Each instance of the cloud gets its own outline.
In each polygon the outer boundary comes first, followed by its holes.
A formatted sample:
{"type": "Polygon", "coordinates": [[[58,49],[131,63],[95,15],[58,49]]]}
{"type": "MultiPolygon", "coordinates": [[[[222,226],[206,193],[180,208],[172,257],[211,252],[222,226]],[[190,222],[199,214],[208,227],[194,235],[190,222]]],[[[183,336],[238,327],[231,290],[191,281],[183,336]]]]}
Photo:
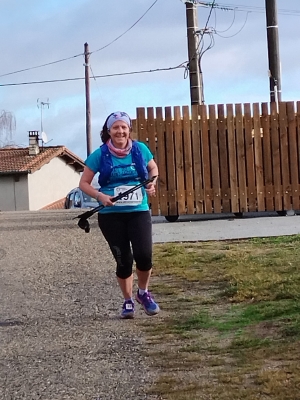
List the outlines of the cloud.
{"type": "MultiPolygon", "coordinates": [[[[67,58],[68,60],[41,68],[36,68],[17,74],[0,77],[0,84],[84,77],[84,43],[88,42],[90,51],[91,78],[90,82],[93,147],[99,146],[99,132],[106,116],[113,110],[123,109],[135,116],[136,107],[160,107],[189,104],[189,78],[185,76],[183,69],[161,72],[157,72],[92,79],[92,75],[102,75],[173,67],[188,60],[185,6],[180,0],[160,0],[133,28],[123,35],[143,14],[153,4],[155,0],[117,0],[110,2],[95,0],[54,0],[50,2],[31,0],[20,2],[13,0],[2,0],[0,34],[2,38],[0,75],[11,72],[67,58]],[[97,51],[118,37],[122,36],[103,50],[97,51]]],[[[215,46],[204,54],[201,65],[203,70],[205,99],[207,104],[261,101],[268,101],[269,93],[266,26],[264,13],[249,12],[245,27],[246,11],[237,11],[235,17],[233,12],[216,10],[212,15],[209,25],[226,38],[214,34],[215,46]]],[[[15,141],[20,144],[27,144],[27,130],[40,129],[41,121],[40,111],[37,107],[37,99],[50,102],[50,107],[43,112],[43,124],[48,137],[54,140],[49,144],[64,144],[84,159],[86,150],[85,135],[85,79],[76,81],[5,87],[1,87],[0,94],[1,108],[15,113],[17,124],[15,141]]],[[[283,97],[292,100],[298,100],[299,56],[295,50],[299,40],[299,16],[279,14],[280,53],[282,66],[283,97]]],[[[287,3],[283,0],[278,0],[278,9],[300,10],[298,1],[291,0],[287,3]]],[[[198,7],[199,28],[204,27],[210,8],[198,7]]],[[[262,7],[261,0],[255,0],[250,4],[254,7],[262,7]]],[[[231,0],[231,4],[240,5],[241,0],[231,0]]]]}

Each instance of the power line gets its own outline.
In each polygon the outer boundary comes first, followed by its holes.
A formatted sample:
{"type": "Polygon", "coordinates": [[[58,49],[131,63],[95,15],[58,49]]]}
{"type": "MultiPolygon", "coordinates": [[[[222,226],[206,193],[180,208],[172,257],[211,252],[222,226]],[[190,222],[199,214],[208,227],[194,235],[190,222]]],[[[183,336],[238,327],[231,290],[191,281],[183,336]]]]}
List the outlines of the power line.
{"type": "MultiPolygon", "coordinates": [[[[211,4],[210,12],[209,13],[205,26],[203,30],[200,30],[201,36],[200,42],[203,40],[204,36],[204,34],[208,32],[208,24],[211,17],[212,12],[214,8],[215,2],[217,0],[213,0],[213,1],[211,4]]],[[[212,36],[213,35],[210,35],[211,41],[210,45],[203,51],[204,44],[202,48],[202,54],[200,51],[200,59],[201,59],[204,53],[208,50],[214,46],[214,40],[212,36]]],[[[201,71],[201,68],[200,69],[201,71]]]]}
{"type": "MultiPolygon", "coordinates": [[[[213,7],[211,2],[204,2],[196,0],[187,0],[184,2],[189,2],[203,6],[208,7],[214,8],[218,8],[225,11],[249,11],[253,12],[264,13],[265,11],[264,7],[250,6],[243,5],[223,4],[219,3],[214,5],[213,7]],[[235,8],[229,8],[233,6],[235,8]]],[[[0,75],[0,77],[3,77],[31,70],[48,66],[82,56],[84,56],[84,53],[80,53],[69,57],[36,66],[23,69],[7,73],[0,75]]],[[[90,54],[97,52],[106,48],[124,35],[134,27],[148,12],[159,0],[155,0],[154,2],[140,18],[129,28],[122,34],[112,41],[106,45],[94,51],[90,52],[90,54]]],[[[278,14],[290,15],[295,16],[300,16],[300,10],[279,9],[278,14]]]]}
{"type": "Polygon", "coordinates": [[[96,83],[96,86],[102,101],[103,105],[106,110],[107,115],[109,114],[108,110],[106,109],[106,105],[99,87],[98,82],[94,74],[91,64],[90,65],[90,69],[92,76],[92,77],[96,83]]]}
{"type": "Polygon", "coordinates": [[[213,0],[213,2],[211,4],[210,10],[206,23],[204,30],[206,30],[211,16],[214,6],[216,0],[213,0]]]}
{"type": "MultiPolygon", "coordinates": [[[[66,58],[55,61],[40,65],[23,69],[0,75],[0,77],[2,77],[15,74],[22,72],[28,71],[30,70],[39,68],[51,65],[65,61],[81,56],[84,56],[84,52],[76,55],[66,58]]],[[[150,10],[158,1],[159,0],[155,0],[154,2],[138,20],[129,28],[127,30],[112,41],[106,45],[96,50],[89,53],[90,54],[97,52],[106,48],[119,39],[132,29],[150,10]]]]}
{"type": "Polygon", "coordinates": [[[16,71],[0,75],[0,77],[2,77],[18,73],[23,72],[30,70],[47,66],[62,62],[74,58],[84,55],[85,54],[81,53],[74,56],[70,57],[55,61],[44,64],[37,66],[31,67],[16,71]]]}
{"type": "MultiPolygon", "coordinates": [[[[95,75],[91,78],[89,79],[101,78],[114,77],[119,76],[132,75],[136,74],[149,73],[174,70],[180,68],[185,68],[185,63],[181,63],[181,64],[175,67],[161,68],[153,70],[146,70],[136,71],[124,73],[111,74],[103,75],[95,75]]],[[[37,81],[25,82],[16,83],[0,84],[0,87],[13,86],[28,85],[35,84],[52,83],[63,82],[72,81],[83,80],[86,78],[82,77],[77,77],[79,78],[71,78],[52,80],[37,81]]]]}
{"type": "MultiPolygon", "coordinates": [[[[256,12],[264,12],[265,14],[265,7],[254,6],[242,5],[224,4],[218,3],[221,5],[232,7],[237,7],[247,9],[256,12]]],[[[300,16],[300,10],[286,9],[278,9],[278,13],[285,14],[293,15],[294,14],[299,14],[300,16]]]]}
{"type": "MultiPolygon", "coordinates": [[[[215,33],[219,36],[223,38],[231,38],[237,35],[243,30],[246,25],[248,18],[249,11],[248,13],[247,11],[246,18],[243,25],[242,26],[235,34],[228,36],[226,36],[220,35],[220,32],[223,33],[220,31],[221,32],[215,30],[215,33]]],[[[225,32],[227,31],[222,31],[225,32]]]]}
{"type": "Polygon", "coordinates": [[[112,41],[106,45],[94,51],[90,52],[90,54],[97,52],[106,48],[119,39],[132,29],[150,10],[158,1],[159,0],[155,0],[154,2],[146,11],[136,22],[123,33],[116,38],[112,41]]]}
{"type": "MultiPolygon", "coordinates": [[[[213,6],[224,11],[233,11],[234,9],[237,11],[245,11],[261,13],[265,13],[265,7],[253,6],[232,4],[228,3],[224,4],[225,3],[217,3],[213,6]]],[[[286,9],[278,9],[278,14],[297,16],[300,16],[300,10],[286,9]]],[[[197,0],[188,0],[188,1],[198,5],[201,6],[207,7],[211,7],[212,2],[205,2],[197,0]]]]}
{"type": "MultiPolygon", "coordinates": [[[[206,50],[202,53],[204,45],[203,40],[205,32],[206,34],[207,32],[207,28],[209,21],[211,17],[212,12],[216,0],[213,0],[213,3],[210,4],[211,8],[204,29],[200,29],[199,31],[195,32],[195,34],[199,34],[200,38],[197,46],[196,51],[190,59],[193,59],[196,55],[198,51],[199,54],[201,58],[201,52],[203,56],[203,53],[210,49],[210,48],[214,46],[210,44],[206,50]],[[200,47],[200,51],[199,53],[199,49],[200,47]]],[[[189,2],[194,3],[194,0],[190,0],[192,1],[186,1],[189,2]]]]}
{"type": "MultiPolygon", "coordinates": [[[[233,19],[230,25],[227,29],[222,31],[218,31],[218,33],[224,33],[228,31],[234,24],[236,17],[236,11],[234,8],[233,12],[234,10],[234,14],[233,19]]],[[[215,29],[216,31],[216,27],[215,25],[215,29]]]]}

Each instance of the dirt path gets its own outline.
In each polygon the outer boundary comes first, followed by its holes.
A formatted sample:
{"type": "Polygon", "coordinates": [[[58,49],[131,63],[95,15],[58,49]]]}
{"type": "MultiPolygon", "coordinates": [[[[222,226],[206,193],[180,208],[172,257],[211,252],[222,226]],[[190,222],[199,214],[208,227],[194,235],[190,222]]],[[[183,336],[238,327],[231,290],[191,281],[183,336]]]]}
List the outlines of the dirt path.
{"type": "Polygon", "coordinates": [[[121,400],[158,399],[146,393],[157,376],[157,372],[150,365],[151,361],[144,355],[145,341],[139,328],[144,321],[150,319],[142,311],[138,311],[135,321],[121,321],[118,317],[122,300],[115,280],[114,263],[107,246],[96,225],[96,219],[93,219],[91,234],[85,234],[71,218],[78,214],[70,211],[48,212],[0,213],[0,398],[4,400],[33,400],[37,399],[48,400],[95,400],[116,399],[121,400]]]}

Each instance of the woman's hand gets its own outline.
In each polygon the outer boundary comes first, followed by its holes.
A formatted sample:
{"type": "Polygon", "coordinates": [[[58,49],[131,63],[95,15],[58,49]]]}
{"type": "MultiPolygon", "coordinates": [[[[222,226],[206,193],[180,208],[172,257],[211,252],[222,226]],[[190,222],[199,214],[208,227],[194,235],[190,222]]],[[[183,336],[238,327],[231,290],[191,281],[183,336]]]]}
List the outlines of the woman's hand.
{"type": "Polygon", "coordinates": [[[150,196],[154,196],[154,197],[156,196],[156,192],[155,183],[152,182],[148,183],[145,187],[145,189],[148,195],[150,196]]]}
{"type": "Polygon", "coordinates": [[[154,160],[155,159],[151,159],[148,164],[147,167],[147,169],[149,173],[149,178],[154,177],[155,175],[155,179],[151,182],[146,185],[145,188],[146,191],[149,196],[156,196],[156,190],[155,186],[157,181],[158,173],[158,169],[157,165],[154,160]]]}
{"type": "Polygon", "coordinates": [[[105,207],[108,206],[112,206],[115,204],[112,201],[113,197],[100,192],[99,191],[99,195],[98,193],[96,200],[97,198],[97,201],[101,202],[105,207]]]}

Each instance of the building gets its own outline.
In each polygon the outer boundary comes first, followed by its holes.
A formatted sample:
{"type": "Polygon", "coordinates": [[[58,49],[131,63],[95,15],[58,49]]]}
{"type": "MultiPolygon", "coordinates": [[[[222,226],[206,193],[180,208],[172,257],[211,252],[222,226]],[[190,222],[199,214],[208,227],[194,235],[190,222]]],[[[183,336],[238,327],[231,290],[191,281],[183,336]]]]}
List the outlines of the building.
{"type": "Polygon", "coordinates": [[[35,210],[57,208],[63,208],[65,197],[67,193],[79,184],[80,174],[83,170],[84,166],[84,162],[64,146],[50,146],[44,147],[39,145],[38,131],[29,131],[29,147],[25,148],[0,148],[0,211],[8,211],[35,210]]]}

